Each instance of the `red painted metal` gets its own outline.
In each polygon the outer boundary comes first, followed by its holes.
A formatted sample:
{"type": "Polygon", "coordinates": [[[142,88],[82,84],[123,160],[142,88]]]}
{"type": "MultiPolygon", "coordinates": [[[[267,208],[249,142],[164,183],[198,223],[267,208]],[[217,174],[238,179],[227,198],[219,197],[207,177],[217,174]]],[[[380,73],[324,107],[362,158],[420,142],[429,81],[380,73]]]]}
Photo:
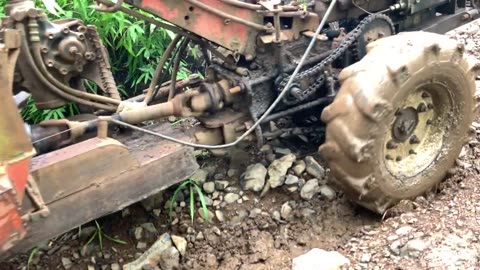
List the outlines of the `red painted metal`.
{"type": "Polygon", "coordinates": [[[29,169],[30,163],[31,158],[29,157],[12,163],[7,166],[7,174],[9,179],[13,182],[13,186],[17,194],[18,201],[22,200],[26,186],[29,173],[29,169]]]}
{"type": "Polygon", "coordinates": [[[5,251],[9,249],[15,245],[15,243],[19,241],[25,237],[26,233],[21,217],[18,211],[19,206],[15,192],[11,181],[6,174],[2,174],[4,175],[0,175],[0,253],[5,251]]]}
{"type": "MultiPolygon", "coordinates": [[[[135,6],[140,8],[161,18],[218,44],[231,50],[244,54],[254,55],[256,39],[258,31],[241,23],[232,21],[184,1],[170,0],[143,0],[141,1],[130,1],[135,6]]],[[[228,14],[247,21],[263,25],[263,17],[257,11],[238,7],[230,5],[218,0],[198,0],[204,4],[228,14]]]]}

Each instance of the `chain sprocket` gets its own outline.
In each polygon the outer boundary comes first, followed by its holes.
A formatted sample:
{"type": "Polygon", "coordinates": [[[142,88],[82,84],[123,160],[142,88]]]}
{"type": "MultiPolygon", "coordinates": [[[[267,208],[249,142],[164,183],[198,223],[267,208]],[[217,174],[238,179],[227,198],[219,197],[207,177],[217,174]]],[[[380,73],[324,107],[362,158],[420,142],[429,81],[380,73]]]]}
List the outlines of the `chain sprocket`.
{"type": "MultiPolygon", "coordinates": [[[[375,20],[384,20],[390,25],[393,33],[394,31],[393,21],[388,16],[381,14],[371,14],[363,19],[353,30],[348,33],[336,49],[332,53],[319,63],[312,67],[306,70],[301,72],[295,77],[292,85],[299,85],[302,80],[310,78],[318,77],[309,87],[300,92],[297,92],[294,100],[284,100],[284,103],[288,105],[295,105],[305,100],[313,95],[325,82],[325,78],[323,74],[321,74],[325,69],[328,66],[338,59],[356,42],[367,26],[369,24],[375,20]]],[[[286,76],[280,80],[278,86],[279,90],[283,90],[290,79],[291,76],[286,76]]]]}

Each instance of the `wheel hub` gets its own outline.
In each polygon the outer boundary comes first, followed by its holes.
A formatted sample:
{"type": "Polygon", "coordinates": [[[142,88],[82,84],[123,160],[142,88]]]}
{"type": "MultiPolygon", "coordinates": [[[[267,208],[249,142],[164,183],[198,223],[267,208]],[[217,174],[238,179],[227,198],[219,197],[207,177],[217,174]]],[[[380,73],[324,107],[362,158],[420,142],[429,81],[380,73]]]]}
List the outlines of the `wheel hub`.
{"type": "Polygon", "coordinates": [[[434,160],[441,150],[443,142],[443,137],[446,127],[446,120],[439,116],[444,115],[442,111],[450,107],[448,103],[444,104],[441,100],[437,100],[437,105],[435,106],[434,97],[435,93],[442,86],[438,84],[428,84],[412,92],[398,109],[392,122],[390,130],[385,136],[384,154],[386,167],[392,175],[402,178],[415,176],[429,166],[434,160]]]}
{"type": "Polygon", "coordinates": [[[418,113],[414,107],[408,107],[398,112],[397,117],[393,125],[392,135],[395,140],[402,142],[406,141],[413,133],[417,126],[418,122],[418,113]]]}

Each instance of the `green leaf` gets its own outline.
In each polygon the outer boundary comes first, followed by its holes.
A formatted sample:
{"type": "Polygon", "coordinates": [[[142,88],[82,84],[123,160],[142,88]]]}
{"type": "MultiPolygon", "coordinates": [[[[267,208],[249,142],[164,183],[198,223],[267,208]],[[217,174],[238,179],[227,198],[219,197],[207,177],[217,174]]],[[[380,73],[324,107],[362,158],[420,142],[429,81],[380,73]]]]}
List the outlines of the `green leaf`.
{"type": "Polygon", "coordinates": [[[207,208],[205,199],[204,195],[202,191],[195,181],[194,181],[190,179],[189,180],[193,185],[196,190],[198,195],[200,199],[201,204],[203,211],[205,223],[206,221],[207,225],[209,221],[208,212],[208,208],[207,208]]]}
{"type": "Polygon", "coordinates": [[[191,221],[193,224],[195,211],[194,200],[194,194],[193,189],[191,184],[190,186],[190,213],[191,221]]]}
{"type": "Polygon", "coordinates": [[[35,256],[38,252],[40,249],[37,247],[35,247],[30,253],[29,258],[28,256],[27,266],[27,270],[31,269],[30,268],[31,263],[32,263],[35,256]]]}
{"type": "Polygon", "coordinates": [[[173,211],[173,207],[174,203],[176,200],[178,193],[179,192],[185,188],[185,186],[189,184],[189,182],[188,181],[184,181],[179,187],[178,186],[174,193],[172,197],[170,202],[169,213],[170,218],[171,218],[173,211]]]}

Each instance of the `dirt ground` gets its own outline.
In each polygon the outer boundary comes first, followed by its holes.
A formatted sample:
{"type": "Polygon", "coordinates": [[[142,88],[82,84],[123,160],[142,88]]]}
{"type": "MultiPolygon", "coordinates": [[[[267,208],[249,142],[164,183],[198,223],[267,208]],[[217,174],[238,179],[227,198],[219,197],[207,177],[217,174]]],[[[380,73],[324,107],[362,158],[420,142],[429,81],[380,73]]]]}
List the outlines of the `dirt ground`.
{"type": "MultiPolygon", "coordinates": [[[[97,222],[104,234],[111,237],[113,241],[103,237],[101,243],[98,238],[86,244],[95,230],[96,223],[86,225],[46,243],[33,252],[18,256],[0,264],[0,269],[38,269],[89,269],[115,270],[138,257],[164,233],[181,236],[187,240],[186,255],[181,257],[180,264],[181,269],[291,269],[291,260],[313,248],[338,251],[350,260],[350,269],[480,269],[480,188],[477,183],[480,172],[480,117],[473,126],[477,129],[477,138],[464,148],[455,171],[442,183],[437,191],[418,198],[411,202],[403,202],[383,216],[378,216],[350,203],[340,191],[318,194],[309,200],[302,199],[297,189],[285,185],[269,191],[262,197],[251,191],[240,191],[238,183],[244,167],[232,169],[223,159],[205,159],[202,166],[209,174],[208,179],[229,181],[231,189],[208,197],[213,201],[209,209],[215,218],[207,225],[198,217],[191,223],[184,200],[178,200],[174,218],[170,218],[165,203],[172,195],[173,190],[163,193],[160,208],[157,203],[153,210],[147,210],[139,203],[123,211],[101,219],[97,222]],[[223,203],[229,193],[239,194],[238,199],[231,203],[223,203]],[[118,240],[127,242],[122,245],[118,240]]],[[[451,34],[455,38],[465,43],[466,51],[476,56],[480,56],[480,28],[478,22],[451,34]]],[[[251,157],[251,162],[265,162],[269,155],[258,153],[251,157]]],[[[286,149],[273,149],[278,159],[286,149]]],[[[319,181],[328,187],[328,177],[319,181]]],[[[313,177],[302,174],[306,180],[313,177]]]]}

